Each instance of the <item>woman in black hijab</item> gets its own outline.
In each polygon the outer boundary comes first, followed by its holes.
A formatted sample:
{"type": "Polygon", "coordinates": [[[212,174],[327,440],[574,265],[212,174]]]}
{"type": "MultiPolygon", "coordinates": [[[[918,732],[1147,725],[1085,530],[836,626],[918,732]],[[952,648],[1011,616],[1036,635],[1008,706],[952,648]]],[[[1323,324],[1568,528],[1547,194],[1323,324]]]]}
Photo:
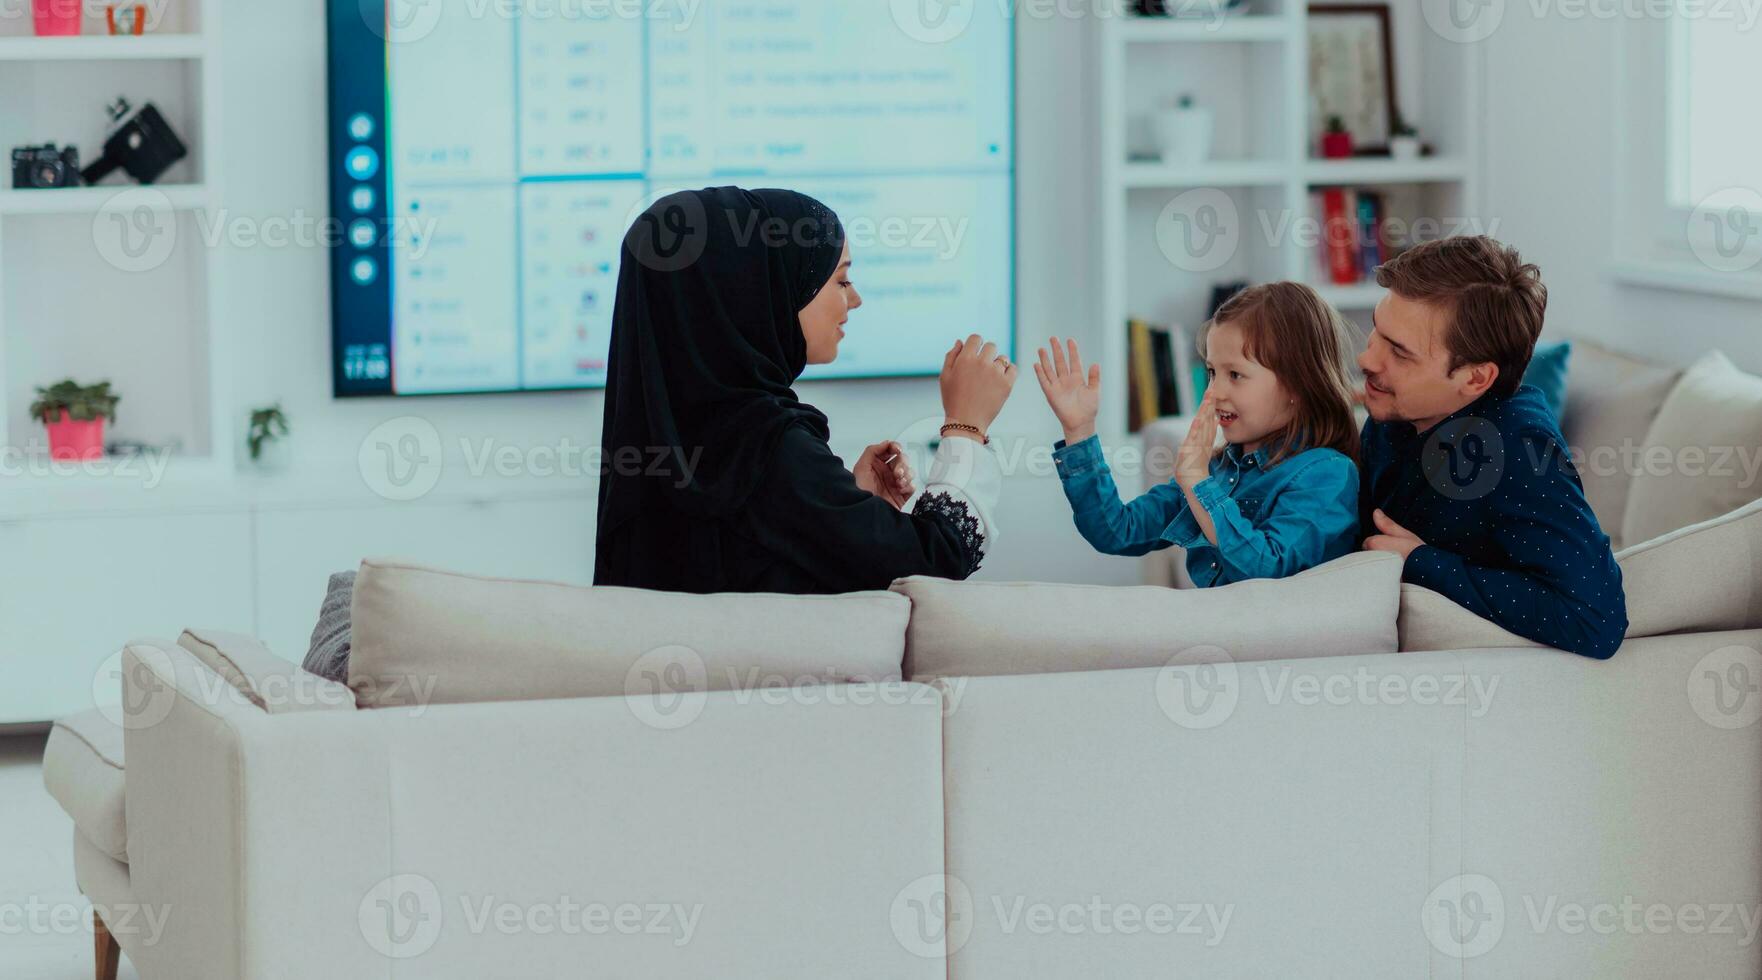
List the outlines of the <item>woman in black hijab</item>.
{"type": "Polygon", "coordinates": [[[962,579],[974,572],[996,533],[990,515],[1002,478],[984,435],[1015,383],[1016,368],[976,336],[955,344],[945,359],[942,386],[947,425],[928,486],[909,515],[900,509],[912,495],[910,471],[896,442],[871,446],[851,473],[830,449],[827,417],[795,395],[792,386],[808,364],[832,361],[849,312],[862,304],[848,277],[850,261],[842,224],[822,203],[791,191],[724,188],[670,194],[641,214],[625,238],[613,325],[603,432],[595,584],[690,592],[831,593],[885,588],[896,578],[920,574],[962,579]]]}

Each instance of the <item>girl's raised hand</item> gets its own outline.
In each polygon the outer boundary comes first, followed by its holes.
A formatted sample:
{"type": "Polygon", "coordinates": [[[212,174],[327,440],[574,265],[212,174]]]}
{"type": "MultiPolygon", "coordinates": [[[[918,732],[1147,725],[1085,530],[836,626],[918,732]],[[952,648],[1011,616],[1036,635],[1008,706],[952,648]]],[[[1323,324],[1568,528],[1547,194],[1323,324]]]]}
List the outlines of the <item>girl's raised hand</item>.
{"type": "Polygon", "coordinates": [[[1175,479],[1178,485],[1187,490],[1191,490],[1209,476],[1209,470],[1218,431],[1217,411],[1213,392],[1208,390],[1177,454],[1175,479]]]}
{"type": "Polygon", "coordinates": [[[1101,370],[1099,364],[1091,365],[1085,373],[1077,342],[1069,339],[1062,346],[1059,337],[1050,337],[1051,357],[1045,348],[1039,349],[1034,370],[1049,404],[1062,426],[1067,446],[1087,439],[1094,434],[1100,399],[1101,370]]]}

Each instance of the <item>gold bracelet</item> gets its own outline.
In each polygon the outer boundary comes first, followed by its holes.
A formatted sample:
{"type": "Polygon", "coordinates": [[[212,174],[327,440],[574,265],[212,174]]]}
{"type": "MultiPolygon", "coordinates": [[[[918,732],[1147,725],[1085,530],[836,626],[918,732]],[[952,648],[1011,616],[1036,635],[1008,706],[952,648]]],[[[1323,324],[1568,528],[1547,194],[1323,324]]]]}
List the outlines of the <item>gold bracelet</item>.
{"type": "Polygon", "coordinates": [[[955,422],[943,424],[939,432],[941,436],[946,437],[950,430],[967,432],[977,437],[985,445],[989,445],[989,437],[977,427],[967,424],[955,422]]]}

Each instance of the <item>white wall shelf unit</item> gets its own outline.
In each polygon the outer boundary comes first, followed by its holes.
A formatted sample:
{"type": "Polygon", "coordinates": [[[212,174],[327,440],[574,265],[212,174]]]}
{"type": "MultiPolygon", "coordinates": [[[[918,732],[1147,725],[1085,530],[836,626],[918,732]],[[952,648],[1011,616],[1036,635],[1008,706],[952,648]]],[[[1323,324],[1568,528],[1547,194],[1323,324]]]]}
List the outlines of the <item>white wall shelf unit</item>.
{"type": "Polygon", "coordinates": [[[1135,17],[1099,19],[1092,23],[1099,229],[1097,321],[1089,336],[1108,380],[1100,425],[1104,440],[1117,443],[1127,439],[1128,318],[1197,328],[1208,314],[1213,287],[1227,282],[1290,279],[1308,282],[1363,328],[1383,291],[1372,283],[1334,284],[1318,274],[1320,216],[1312,214],[1311,192],[1332,186],[1379,191],[1408,229],[1451,233],[1484,231],[1480,211],[1483,52],[1481,46],[1450,43],[1428,29],[1416,7],[1391,3],[1397,98],[1404,115],[1418,126],[1432,154],[1408,162],[1370,156],[1325,161],[1310,143],[1309,12],[1298,0],[1251,0],[1249,13],[1214,22],[1135,17]],[[1186,94],[1216,114],[1213,158],[1198,165],[1168,166],[1156,160],[1148,116],[1186,94]],[[1168,242],[1195,243],[1207,234],[1222,244],[1198,257],[1168,242]]]}
{"type": "Polygon", "coordinates": [[[68,37],[0,36],[0,61],[40,62],[61,61],[169,60],[202,60],[208,55],[210,39],[204,34],[172,34],[143,36],[74,36],[68,37]]]}
{"type": "Polygon", "coordinates": [[[97,158],[110,125],[102,109],[120,95],[138,109],[149,101],[161,111],[190,152],[149,189],[118,172],[96,187],[37,189],[0,188],[0,445],[10,464],[0,468],[0,495],[38,485],[127,484],[128,478],[48,472],[45,430],[26,413],[36,388],[70,376],[85,383],[109,378],[122,398],[118,420],[105,437],[179,447],[169,470],[178,479],[216,478],[233,472],[237,422],[230,418],[226,383],[230,330],[217,320],[225,245],[209,245],[204,213],[217,205],[221,185],[221,83],[217,63],[221,0],[171,0],[157,5],[145,36],[108,36],[101,16],[87,16],[79,37],[32,37],[29,15],[0,24],[0,147],[52,144],[78,147],[82,166],[97,158]]]}

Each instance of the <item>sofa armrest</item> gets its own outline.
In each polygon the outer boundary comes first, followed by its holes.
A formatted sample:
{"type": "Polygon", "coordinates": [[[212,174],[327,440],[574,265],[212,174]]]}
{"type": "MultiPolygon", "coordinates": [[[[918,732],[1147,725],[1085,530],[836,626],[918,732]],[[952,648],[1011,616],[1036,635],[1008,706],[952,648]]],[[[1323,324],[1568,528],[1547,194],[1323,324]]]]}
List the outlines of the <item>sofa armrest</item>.
{"type": "Polygon", "coordinates": [[[146,641],[127,644],[123,652],[123,735],[125,746],[125,804],[131,890],[143,908],[164,912],[164,929],[158,943],[128,949],[142,975],[173,975],[205,980],[242,976],[239,939],[245,912],[237,859],[241,841],[239,814],[242,796],[241,729],[268,722],[268,716],[243,698],[225,679],[187,650],[172,642],[146,641]]]}
{"type": "Polygon", "coordinates": [[[634,698],[583,698],[272,716],[229,694],[213,712],[181,675],[209,669],[180,648],[143,654],[141,675],[172,689],[172,708],[156,724],[129,731],[130,834],[142,859],[131,869],[138,899],[172,914],[160,941],[137,962],[143,975],[261,980],[291,976],[476,980],[519,962],[523,975],[570,975],[588,955],[606,975],[716,976],[737,962],[759,976],[839,975],[855,957],[885,976],[924,980],[946,976],[945,961],[904,946],[889,911],[916,881],[942,872],[941,701],[932,687],[897,683],[634,698]]]}
{"type": "Polygon", "coordinates": [[[206,629],[187,629],[177,643],[227,681],[252,704],[270,714],[317,710],[356,709],[357,705],[353,692],[346,686],[308,672],[300,665],[277,656],[255,638],[242,634],[206,629]]]}

